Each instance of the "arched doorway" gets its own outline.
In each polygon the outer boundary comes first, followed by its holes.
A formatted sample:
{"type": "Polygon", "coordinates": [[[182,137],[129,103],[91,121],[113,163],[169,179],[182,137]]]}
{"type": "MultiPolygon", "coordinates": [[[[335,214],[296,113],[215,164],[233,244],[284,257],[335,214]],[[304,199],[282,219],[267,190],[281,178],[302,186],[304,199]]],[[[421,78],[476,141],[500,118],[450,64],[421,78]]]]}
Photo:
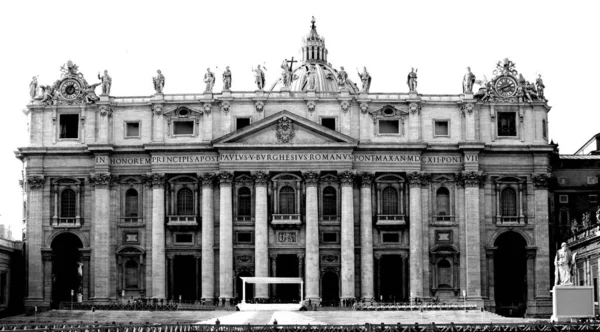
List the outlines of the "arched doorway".
{"type": "Polygon", "coordinates": [[[379,261],[380,266],[379,269],[380,273],[379,280],[380,284],[379,291],[379,300],[386,302],[397,302],[402,300],[402,283],[403,285],[401,266],[402,268],[402,260],[400,255],[382,255],[379,261]]]}
{"type": "Polygon", "coordinates": [[[83,247],[81,240],[74,234],[69,232],[60,234],[54,238],[51,245],[53,257],[52,262],[52,301],[54,305],[62,302],[77,301],[77,294],[83,294],[83,277],[80,253],[79,249],[83,247]],[[71,291],[73,291],[73,297],[71,297],[71,291]]]}
{"type": "Polygon", "coordinates": [[[494,273],[495,295],[496,309],[497,313],[507,316],[522,316],[526,308],[527,281],[526,278],[526,241],[521,235],[515,232],[509,231],[499,236],[494,244],[497,248],[494,257],[494,273]]]}
{"type": "MultiPolygon", "coordinates": [[[[299,259],[296,254],[278,254],[276,261],[276,271],[277,277],[299,277],[299,259]]],[[[300,284],[277,284],[276,287],[277,300],[284,303],[300,302],[300,284]]]]}
{"type": "MultiPolygon", "coordinates": [[[[243,282],[241,278],[239,277],[252,277],[252,275],[249,271],[245,270],[241,270],[237,275],[236,280],[236,298],[240,301],[242,300],[243,296],[243,282]]],[[[253,302],[254,294],[254,284],[246,283],[246,287],[245,290],[246,294],[245,296],[246,302],[253,302]]]]}
{"type": "Polygon", "coordinates": [[[321,283],[322,289],[322,306],[337,306],[340,300],[339,295],[339,279],[338,274],[332,271],[326,271],[322,276],[322,285],[321,283]]]}

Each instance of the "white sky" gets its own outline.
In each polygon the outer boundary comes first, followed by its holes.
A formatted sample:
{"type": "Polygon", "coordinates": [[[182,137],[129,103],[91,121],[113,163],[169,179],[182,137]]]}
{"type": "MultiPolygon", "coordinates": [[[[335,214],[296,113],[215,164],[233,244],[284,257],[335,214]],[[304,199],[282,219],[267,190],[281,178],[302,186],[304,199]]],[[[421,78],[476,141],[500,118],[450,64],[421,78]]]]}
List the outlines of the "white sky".
{"type": "Polygon", "coordinates": [[[29,101],[28,86],[32,76],[39,75],[39,84],[50,85],[60,76],[60,66],[71,58],[90,83],[96,82],[97,73],[107,68],[113,79],[111,96],[140,96],[153,94],[151,78],[159,68],[166,77],[165,93],[200,93],[205,88],[201,78],[208,66],[217,74],[216,92],[222,90],[221,72],[227,64],[231,67],[233,78],[232,89],[236,91],[254,91],[252,66],[265,63],[267,70],[267,87],[278,78],[283,58],[300,57],[301,40],[309,31],[311,16],[315,15],[318,34],[325,37],[330,61],[334,67],[344,66],[354,81],[359,81],[355,70],[365,65],[373,78],[371,92],[407,92],[405,78],[412,65],[419,69],[419,92],[426,94],[459,94],[465,67],[470,66],[479,80],[485,75],[490,78],[497,62],[507,56],[516,63],[516,68],[527,80],[534,81],[537,73],[542,74],[546,87],[545,93],[552,108],[549,119],[550,137],[560,144],[560,153],[573,153],[592,136],[600,131],[600,111],[594,98],[598,95],[596,81],[600,76],[599,62],[600,2],[596,1],[354,1],[161,1],[93,1],[3,1],[0,5],[0,46],[2,117],[0,125],[0,223],[10,224],[16,236],[20,237],[22,214],[20,180],[22,165],[12,151],[28,144],[26,116],[21,112],[29,101]]]}

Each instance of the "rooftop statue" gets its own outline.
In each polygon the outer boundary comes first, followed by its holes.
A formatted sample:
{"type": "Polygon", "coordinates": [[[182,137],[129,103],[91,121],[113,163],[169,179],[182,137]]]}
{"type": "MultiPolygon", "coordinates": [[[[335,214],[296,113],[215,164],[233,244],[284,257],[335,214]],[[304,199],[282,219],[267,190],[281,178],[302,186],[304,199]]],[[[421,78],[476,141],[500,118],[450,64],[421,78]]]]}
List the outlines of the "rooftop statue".
{"type": "Polygon", "coordinates": [[[363,72],[361,73],[359,72],[358,74],[362,83],[361,93],[362,92],[369,92],[370,87],[371,83],[371,77],[369,73],[367,71],[366,67],[363,67],[363,72]]]}
{"type": "Polygon", "coordinates": [[[255,78],[255,82],[257,86],[258,90],[263,90],[265,85],[265,74],[260,65],[257,65],[257,68],[252,70],[254,72],[255,78]]]}
{"type": "Polygon", "coordinates": [[[112,78],[108,75],[108,71],[104,69],[104,75],[101,76],[99,72],[98,74],[98,78],[101,82],[102,88],[102,95],[109,95],[112,83],[112,78]]]}
{"type": "Polygon", "coordinates": [[[162,94],[165,83],[165,78],[163,74],[162,74],[160,70],[157,70],[157,76],[153,77],[153,81],[154,87],[156,94],[162,94]]]}
{"type": "Polygon", "coordinates": [[[312,64],[308,66],[307,75],[308,90],[315,90],[316,88],[316,66],[313,64],[312,64]]]}
{"type": "Polygon", "coordinates": [[[232,79],[231,72],[228,65],[222,75],[223,79],[223,90],[230,90],[231,88],[232,79]]]}
{"type": "Polygon", "coordinates": [[[561,249],[558,250],[554,261],[555,267],[555,285],[572,285],[571,272],[572,267],[575,261],[575,257],[572,253],[567,246],[567,245],[564,241],[561,245],[561,249]]]}
{"type": "Polygon", "coordinates": [[[337,74],[338,82],[338,86],[339,84],[340,88],[345,88],[346,83],[348,78],[348,75],[343,66],[341,66],[340,69],[337,74]]]}
{"type": "Polygon", "coordinates": [[[463,93],[466,94],[472,94],[473,92],[473,86],[475,82],[476,78],[474,74],[471,71],[470,67],[467,67],[467,73],[464,75],[463,80],[463,93]]]}
{"type": "Polygon", "coordinates": [[[31,81],[29,86],[30,90],[29,89],[30,96],[32,100],[35,99],[37,92],[38,83],[37,78],[36,76],[33,76],[32,81],[31,81]]]}
{"type": "Polygon", "coordinates": [[[407,79],[407,84],[409,88],[409,92],[417,92],[417,73],[418,69],[416,70],[413,68],[411,68],[411,72],[409,72],[407,79]]]}
{"type": "MultiPolygon", "coordinates": [[[[538,98],[541,100],[545,100],[544,91],[545,86],[541,77],[541,75],[538,75],[538,77],[536,80],[536,87],[538,98]]],[[[598,220],[600,220],[599,218],[598,220]]]]}
{"type": "Polygon", "coordinates": [[[83,92],[83,98],[84,102],[88,104],[92,104],[98,101],[99,99],[95,92],[95,88],[101,84],[102,83],[95,83],[97,84],[88,85],[84,87],[83,92]]]}
{"type": "Polygon", "coordinates": [[[210,68],[207,68],[207,71],[204,76],[204,81],[206,84],[205,92],[212,92],[215,82],[215,75],[210,70],[210,68]]]}
{"type": "MultiPolygon", "coordinates": [[[[288,61],[284,59],[281,66],[282,70],[281,75],[281,81],[284,87],[289,88],[292,82],[292,73],[291,66],[288,65],[288,61]]],[[[293,57],[292,60],[293,62],[293,57]]]]}

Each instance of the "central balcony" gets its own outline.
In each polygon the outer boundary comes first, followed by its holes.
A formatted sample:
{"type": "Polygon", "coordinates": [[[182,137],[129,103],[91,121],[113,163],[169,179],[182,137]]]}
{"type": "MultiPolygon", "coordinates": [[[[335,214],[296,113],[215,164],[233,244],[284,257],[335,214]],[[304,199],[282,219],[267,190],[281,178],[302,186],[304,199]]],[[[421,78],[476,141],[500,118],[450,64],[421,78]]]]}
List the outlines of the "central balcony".
{"type": "Polygon", "coordinates": [[[273,214],[271,224],[275,228],[299,228],[302,224],[302,219],[301,214],[273,214]]]}
{"type": "Polygon", "coordinates": [[[196,215],[169,215],[171,216],[167,216],[167,226],[173,228],[194,228],[198,226],[198,219],[196,215]]]}
{"type": "Polygon", "coordinates": [[[526,218],[523,216],[496,216],[496,226],[511,227],[522,227],[527,225],[526,218]]]}
{"type": "Polygon", "coordinates": [[[404,215],[386,215],[380,214],[375,217],[375,226],[379,228],[396,228],[406,226],[406,221],[407,223],[406,216],[404,215]]]}

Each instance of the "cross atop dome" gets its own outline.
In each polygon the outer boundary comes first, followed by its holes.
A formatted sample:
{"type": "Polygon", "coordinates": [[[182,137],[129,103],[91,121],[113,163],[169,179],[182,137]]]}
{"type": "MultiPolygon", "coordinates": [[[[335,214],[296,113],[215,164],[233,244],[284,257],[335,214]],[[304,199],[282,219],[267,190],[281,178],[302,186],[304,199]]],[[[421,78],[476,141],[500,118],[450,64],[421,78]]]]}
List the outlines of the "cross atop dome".
{"type": "Polygon", "coordinates": [[[302,51],[302,60],[304,63],[309,62],[311,63],[316,62],[327,63],[327,56],[328,52],[325,46],[325,42],[323,38],[317,33],[315,25],[316,21],[313,15],[311,22],[311,29],[310,33],[306,36],[303,42],[302,51]]]}

